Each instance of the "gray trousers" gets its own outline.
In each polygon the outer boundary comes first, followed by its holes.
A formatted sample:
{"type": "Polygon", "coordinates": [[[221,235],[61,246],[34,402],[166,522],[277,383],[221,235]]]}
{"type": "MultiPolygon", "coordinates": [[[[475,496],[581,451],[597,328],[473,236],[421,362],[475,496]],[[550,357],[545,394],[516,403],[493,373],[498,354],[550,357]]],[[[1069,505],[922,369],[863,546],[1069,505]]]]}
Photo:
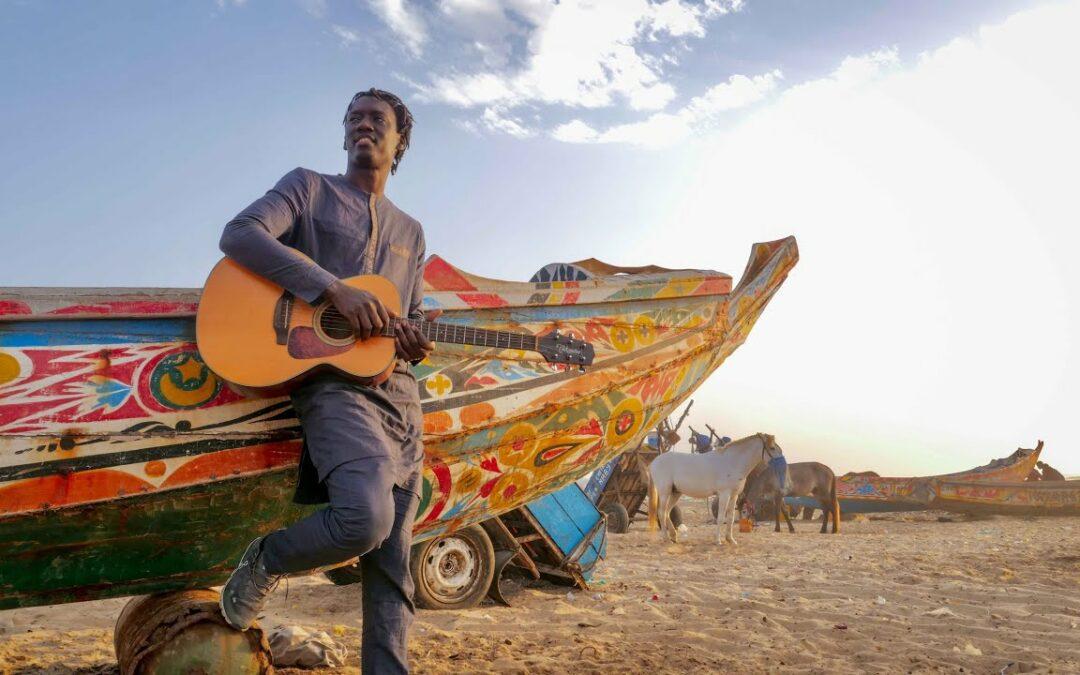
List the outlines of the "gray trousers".
{"type": "Polygon", "coordinates": [[[361,669],[363,673],[408,673],[407,649],[408,635],[415,613],[413,598],[414,587],[409,565],[413,523],[419,500],[415,493],[395,485],[395,471],[387,457],[368,457],[345,462],[332,469],[323,480],[329,494],[330,506],[266,537],[262,549],[267,570],[272,574],[293,573],[340,562],[361,555],[362,613],[361,669]]]}

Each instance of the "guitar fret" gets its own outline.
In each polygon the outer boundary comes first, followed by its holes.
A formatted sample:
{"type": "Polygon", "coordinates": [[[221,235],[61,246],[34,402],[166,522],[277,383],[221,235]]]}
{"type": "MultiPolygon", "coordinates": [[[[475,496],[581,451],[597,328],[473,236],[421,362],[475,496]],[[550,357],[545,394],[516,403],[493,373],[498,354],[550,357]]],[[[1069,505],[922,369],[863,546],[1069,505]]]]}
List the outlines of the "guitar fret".
{"type": "Polygon", "coordinates": [[[395,326],[400,323],[409,323],[418,329],[425,338],[433,342],[451,343],[509,350],[540,352],[540,337],[523,332],[495,330],[419,319],[395,318],[395,320],[385,327],[382,334],[388,337],[396,336],[395,326]]]}

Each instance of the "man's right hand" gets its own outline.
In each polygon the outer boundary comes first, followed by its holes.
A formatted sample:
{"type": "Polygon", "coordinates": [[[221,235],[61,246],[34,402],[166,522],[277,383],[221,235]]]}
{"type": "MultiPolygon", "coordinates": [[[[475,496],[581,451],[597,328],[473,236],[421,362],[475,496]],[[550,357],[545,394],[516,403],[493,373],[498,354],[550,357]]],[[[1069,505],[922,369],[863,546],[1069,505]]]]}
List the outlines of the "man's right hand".
{"type": "Polygon", "coordinates": [[[365,340],[381,333],[390,323],[391,314],[376,296],[367,291],[351,287],[338,280],[329,286],[325,292],[328,300],[348,321],[353,331],[360,340],[365,340]]]}

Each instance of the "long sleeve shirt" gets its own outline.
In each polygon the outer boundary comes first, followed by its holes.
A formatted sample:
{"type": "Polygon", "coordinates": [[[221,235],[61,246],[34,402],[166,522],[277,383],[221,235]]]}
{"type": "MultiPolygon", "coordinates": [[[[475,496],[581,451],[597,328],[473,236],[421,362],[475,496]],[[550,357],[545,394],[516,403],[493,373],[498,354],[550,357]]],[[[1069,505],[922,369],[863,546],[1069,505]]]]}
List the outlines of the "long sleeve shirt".
{"type": "MultiPolygon", "coordinates": [[[[250,270],[270,280],[309,303],[315,302],[336,279],[372,273],[384,276],[396,286],[402,303],[400,314],[422,318],[422,272],[426,244],[420,224],[384,197],[375,197],[348,183],[342,176],[324,175],[298,167],[284,176],[275,186],[226,225],[220,244],[222,251],[250,270]]],[[[347,461],[366,458],[387,458],[397,485],[418,493],[419,472],[423,457],[422,417],[416,380],[405,362],[399,360],[392,376],[379,386],[367,387],[330,373],[310,378],[292,391],[292,400],[303,426],[305,439],[295,500],[304,504],[327,500],[323,480],[334,468],[347,461]]]]}
{"type": "Polygon", "coordinates": [[[309,303],[315,302],[336,279],[372,273],[386,277],[397,287],[402,303],[400,314],[417,318],[422,316],[422,271],[425,254],[425,241],[421,224],[396,207],[386,196],[376,197],[356,187],[338,175],[326,175],[298,167],[287,174],[268,192],[245,209],[226,225],[220,243],[221,250],[246,268],[272,281],[309,303]]]}

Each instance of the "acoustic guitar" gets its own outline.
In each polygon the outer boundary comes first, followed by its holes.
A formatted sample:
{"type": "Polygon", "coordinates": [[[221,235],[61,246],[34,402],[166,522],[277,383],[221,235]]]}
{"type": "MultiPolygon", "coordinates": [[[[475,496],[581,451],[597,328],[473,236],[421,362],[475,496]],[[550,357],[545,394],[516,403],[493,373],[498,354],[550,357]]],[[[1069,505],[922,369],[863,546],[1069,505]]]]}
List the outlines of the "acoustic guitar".
{"type": "MultiPolygon", "coordinates": [[[[411,322],[432,342],[538,352],[550,363],[584,367],[593,363],[594,350],[591,344],[554,330],[539,337],[526,333],[484,329],[461,324],[394,317],[379,335],[360,341],[342,314],[328,301],[312,306],[227,257],[212,269],[201,296],[196,319],[196,337],[203,361],[222,378],[245,387],[274,388],[291,385],[312,373],[329,369],[350,375],[362,383],[378,384],[391,374],[396,357],[394,331],[395,323],[411,322]]],[[[342,280],[346,285],[371,292],[392,314],[401,314],[401,302],[395,285],[379,275],[363,275],[342,280]]]]}

